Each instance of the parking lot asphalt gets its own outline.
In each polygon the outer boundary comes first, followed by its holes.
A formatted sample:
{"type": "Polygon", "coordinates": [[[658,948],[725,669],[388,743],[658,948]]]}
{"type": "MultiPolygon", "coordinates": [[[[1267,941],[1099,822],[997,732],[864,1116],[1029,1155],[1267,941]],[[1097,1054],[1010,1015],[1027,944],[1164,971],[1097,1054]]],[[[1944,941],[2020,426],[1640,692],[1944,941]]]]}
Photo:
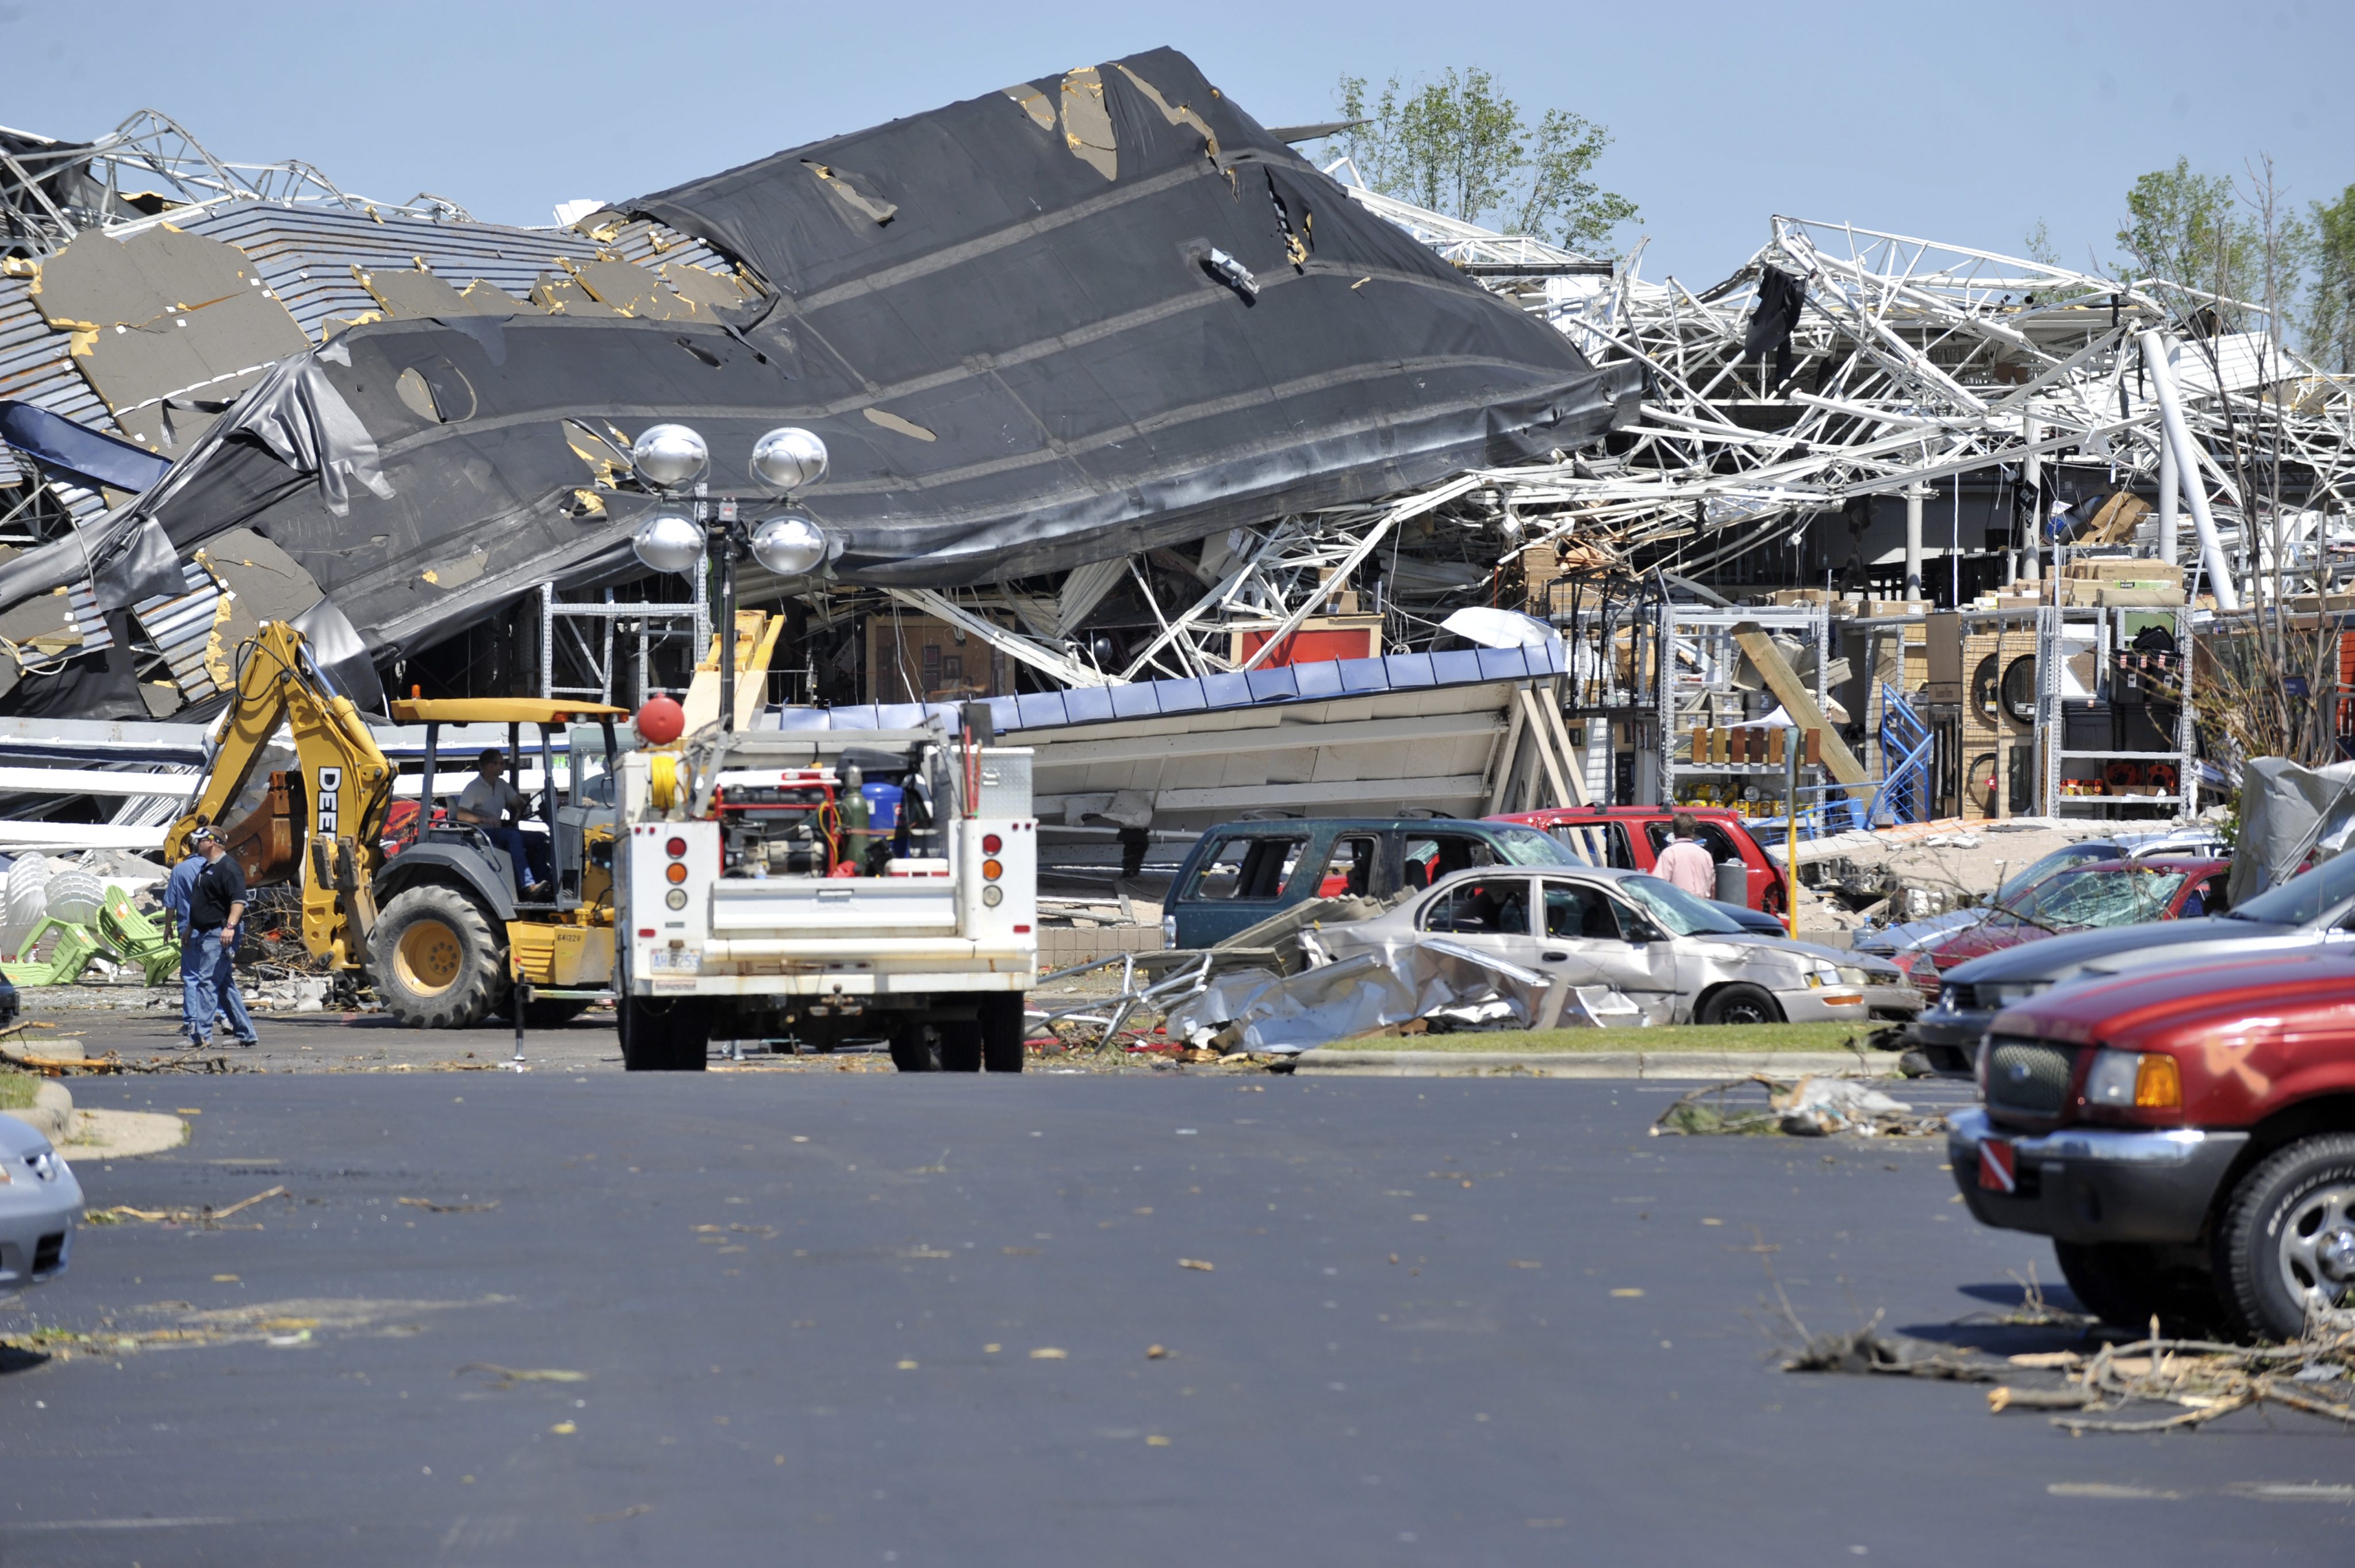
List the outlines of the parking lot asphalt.
{"type": "Polygon", "coordinates": [[[0,1337],[49,1330],[50,1353],[0,1358],[0,1564],[1022,1563],[1754,1563],[2336,1560],[2353,1523],[2347,1435],[2299,1417],[2236,1413],[2190,1436],[2069,1438],[2035,1413],[1992,1416],[1971,1385],[1778,1371],[1778,1287],[1811,1330],[1883,1326],[1995,1350],[2054,1347],[2059,1333],[1986,1324],[2053,1271],[2043,1243],[1973,1225],[1953,1196],[1941,1141],[1646,1137],[1673,1088],[1594,1082],[775,1073],[641,1077],[548,1069],[532,1073],[78,1080],[81,1104],[188,1115],[195,1136],[170,1155],[79,1168],[92,1206],[184,1211],[285,1189],[212,1227],[140,1220],[83,1229],[64,1279],[0,1305],[0,1337]]]}

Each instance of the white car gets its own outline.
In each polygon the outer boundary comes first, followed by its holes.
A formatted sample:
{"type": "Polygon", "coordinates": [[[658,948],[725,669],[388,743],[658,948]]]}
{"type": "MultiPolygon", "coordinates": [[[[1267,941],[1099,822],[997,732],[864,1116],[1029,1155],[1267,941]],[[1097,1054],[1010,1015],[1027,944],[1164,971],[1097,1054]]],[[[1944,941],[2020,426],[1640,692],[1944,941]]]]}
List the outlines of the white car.
{"type": "Polygon", "coordinates": [[[47,1281],[66,1270],[74,1229],[83,1205],[83,1193],[68,1164],[37,1129],[15,1116],[0,1114],[0,1292],[47,1281]]]}
{"type": "Polygon", "coordinates": [[[1320,929],[1316,938],[1337,960],[1390,941],[1407,943],[1433,934],[1580,987],[1608,987],[1628,997],[1647,1024],[1744,1024],[1911,1019],[1923,1007],[1922,997],[1893,963],[1745,931],[1711,905],[1652,875],[1613,869],[1484,867],[1458,872],[1376,918],[1320,929]]]}

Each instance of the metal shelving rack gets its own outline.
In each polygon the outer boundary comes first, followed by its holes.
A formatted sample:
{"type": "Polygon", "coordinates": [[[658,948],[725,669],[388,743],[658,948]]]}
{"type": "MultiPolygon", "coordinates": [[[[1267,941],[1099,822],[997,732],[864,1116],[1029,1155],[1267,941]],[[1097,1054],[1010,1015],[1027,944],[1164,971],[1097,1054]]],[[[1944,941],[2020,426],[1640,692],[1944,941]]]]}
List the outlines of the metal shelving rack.
{"type": "MultiPolygon", "coordinates": [[[[1819,709],[1825,704],[1829,622],[1828,607],[1707,609],[1664,603],[1657,613],[1656,638],[1657,767],[1661,804],[1678,803],[1679,779],[1699,775],[1713,778],[1756,777],[1780,784],[1786,772],[1783,763],[1695,763],[1676,759],[1681,718],[1678,699],[1708,691],[1732,690],[1732,676],[1742,656],[1732,635],[1737,625],[1754,624],[1766,633],[1795,632],[1815,647],[1814,698],[1819,709]],[[1691,644],[1699,663],[1698,676],[1681,677],[1676,645],[1680,641],[1691,644]]],[[[1810,780],[1802,788],[1820,790],[1828,778],[1828,770],[1819,765],[1801,770],[1810,780]]]]}
{"type": "Polygon", "coordinates": [[[2191,607],[2046,606],[2038,610],[2039,705],[2035,736],[2046,811],[2055,816],[2069,805],[2103,809],[2126,804],[2158,805],[2170,797],[2162,795],[2063,795],[2062,784],[2067,763],[2125,761],[2167,763],[2176,768],[2179,815],[2190,818],[2197,810],[2198,761],[2192,710],[2187,696],[2193,651],[2191,607]],[[2067,645],[2063,631],[2073,624],[2094,626],[2096,680],[2094,695],[2116,709],[2113,655],[2121,649],[2124,617],[2168,614],[2171,607],[2176,648],[2187,698],[2178,703],[2174,751],[2068,750],[2059,677],[2067,645]]]}

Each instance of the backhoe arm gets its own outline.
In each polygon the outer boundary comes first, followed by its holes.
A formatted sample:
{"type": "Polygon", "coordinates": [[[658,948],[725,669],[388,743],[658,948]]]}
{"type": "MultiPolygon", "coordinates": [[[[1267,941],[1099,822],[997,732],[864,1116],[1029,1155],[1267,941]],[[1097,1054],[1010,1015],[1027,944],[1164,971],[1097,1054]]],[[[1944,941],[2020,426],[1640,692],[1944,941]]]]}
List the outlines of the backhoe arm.
{"type": "Polygon", "coordinates": [[[380,844],[390,800],[394,771],[353,705],[317,676],[300,634],[282,622],[264,623],[240,671],[237,699],[222,720],[210,774],[195,805],[167,836],[166,851],[176,862],[197,826],[218,821],[248,784],[266,744],[283,720],[292,734],[303,774],[308,821],[301,851],[304,941],[307,951],[343,970],[361,967],[376,912],[369,882],[382,858],[380,844]]]}

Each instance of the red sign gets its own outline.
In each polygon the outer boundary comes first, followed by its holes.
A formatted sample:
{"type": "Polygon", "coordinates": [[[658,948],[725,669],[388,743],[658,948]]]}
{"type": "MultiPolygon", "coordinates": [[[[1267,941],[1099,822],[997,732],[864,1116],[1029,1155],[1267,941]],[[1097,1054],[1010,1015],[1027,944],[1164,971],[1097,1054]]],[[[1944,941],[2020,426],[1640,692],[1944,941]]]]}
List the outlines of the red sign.
{"type": "Polygon", "coordinates": [[[1981,1140],[1979,1147],[1978,1186],[1983,1189],[2008,1194],[2017,1191],[2016,1148],[2009,1141],[1998,1139],[1981,1140]]]}

